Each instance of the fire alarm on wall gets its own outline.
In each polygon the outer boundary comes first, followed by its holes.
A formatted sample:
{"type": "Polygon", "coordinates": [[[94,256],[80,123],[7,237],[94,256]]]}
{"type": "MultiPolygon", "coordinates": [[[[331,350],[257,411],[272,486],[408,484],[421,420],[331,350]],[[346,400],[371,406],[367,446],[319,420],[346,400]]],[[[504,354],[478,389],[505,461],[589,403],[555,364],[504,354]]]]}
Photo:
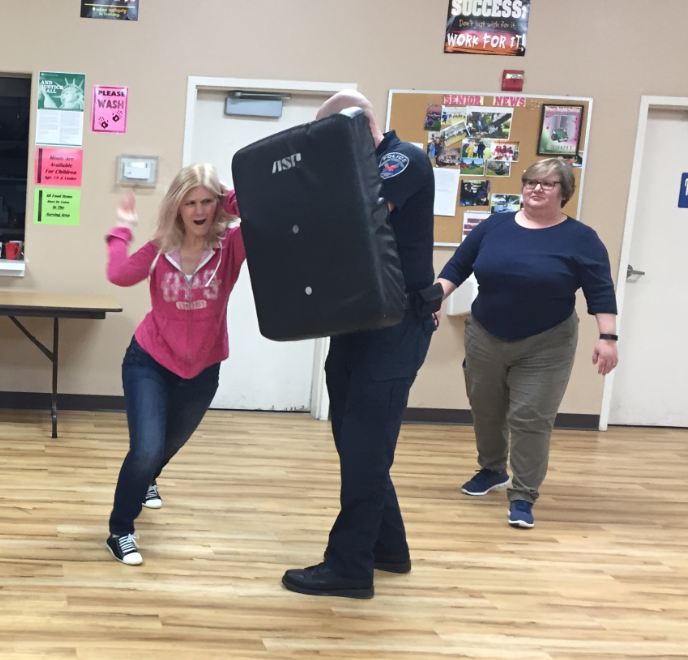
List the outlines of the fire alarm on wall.
{"type": "Polygon", "coordinates": [[[502,76],[501,91],[511,91],[520,92],[523,90],[524,78],[524,70],[504,70],[502,76]]]}

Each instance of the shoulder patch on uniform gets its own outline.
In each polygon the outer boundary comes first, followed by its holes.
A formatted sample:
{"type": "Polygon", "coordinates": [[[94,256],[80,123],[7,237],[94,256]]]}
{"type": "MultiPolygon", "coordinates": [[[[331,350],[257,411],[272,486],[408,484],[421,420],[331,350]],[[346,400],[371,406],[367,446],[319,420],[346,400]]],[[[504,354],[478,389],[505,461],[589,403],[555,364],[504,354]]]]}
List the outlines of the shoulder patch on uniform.
{"type": "Polygon", "coordinates": [[[385,154],[379,161],[379,172],[382,179],[388,179],[398,175],[408,167],[409,157],[397,151],[385,154]]]}

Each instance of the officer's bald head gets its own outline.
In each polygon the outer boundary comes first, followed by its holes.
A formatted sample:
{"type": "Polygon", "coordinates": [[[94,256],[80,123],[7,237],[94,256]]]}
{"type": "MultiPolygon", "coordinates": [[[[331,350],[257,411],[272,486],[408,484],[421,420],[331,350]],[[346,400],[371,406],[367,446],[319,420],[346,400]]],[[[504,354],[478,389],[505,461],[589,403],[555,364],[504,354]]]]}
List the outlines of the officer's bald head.
{"type": "Polygon", "coordinates": [[[362,109],[368,119],[371,132],[376,145],[382,140],[383,135],[376,120],[372,104],[364,95],[355,90],[342,90],[328,99],[321,105],[316,114],[316,119],[320,119],[342,111],[347,108],[356,107],[362,109]]]}

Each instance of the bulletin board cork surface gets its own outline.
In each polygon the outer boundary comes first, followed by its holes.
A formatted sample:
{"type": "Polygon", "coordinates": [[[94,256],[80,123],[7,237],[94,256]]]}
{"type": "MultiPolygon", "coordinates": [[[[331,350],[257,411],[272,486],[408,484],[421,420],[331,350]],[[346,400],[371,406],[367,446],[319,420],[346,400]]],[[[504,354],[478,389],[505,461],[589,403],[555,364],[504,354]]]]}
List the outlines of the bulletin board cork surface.
{"type": "Polygon", "coordinates": [[[521,194],[521,175],[531,164],[548,157],[563,157],[573,165],[576,182],[575,194],[562,210],[572,217],[578,218],[585,170],[585,157],[592,105],[592,98],[526,95],[522,94],[446,91],[390,90],[388,99],[387,130],[394,129],[401,140],[418,144],[427,152],[435,168],[458,170],[459,188],[453,215],[435,215],[435,244],[452,246],[460,243],[472,221],[465,213],[479,216],[504,207],[499,203],[509,199],[513,210],[519,201],[512,196],[521,194]],[[476,158],[480,141],[488,145],[485,159],[476,158]],[[442,152],[437,156],[435,146],[439,144],[442,152]],[[471,190],[481,192],[477,197],[470,195],[471,190]],[[481,160],[485,172],[479,175],[481,160]],[[510,154],[497,153],[511,148],[510,154]],[[483,194],[488,189],[487,204],[483,194]],[[436,143],[429,149],[430,142],[436,143]]]}

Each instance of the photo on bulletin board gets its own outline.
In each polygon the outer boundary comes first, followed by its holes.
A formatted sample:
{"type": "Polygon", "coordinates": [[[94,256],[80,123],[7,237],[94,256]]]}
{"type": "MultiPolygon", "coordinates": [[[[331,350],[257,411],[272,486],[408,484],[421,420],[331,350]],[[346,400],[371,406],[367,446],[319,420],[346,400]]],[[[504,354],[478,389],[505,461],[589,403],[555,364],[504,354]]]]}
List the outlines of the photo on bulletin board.
{"type": "Polygon", "coordinates": [[[467,135],[467,130],[464,122],[454,124],[442,129],[441,132],[442,137],[447,147],[455,148],[460,150],[463,142],[467,135]]]}
{"type": "Polygon", "coordinates": [[[541,118],[537,154],[547,156],[576,156],[579,148],[584,107],[580,105],[553,105],[543,104],[541,112],[541,118]]]}
{"type": "Polygon", "coordinates": [[[478,158],[482,160],[486,157],[489,157],[489,153],[485,153],[490,141],[479,138],[470,138],[464,140],[462,144],[462,157],[467,158],[478,158]]]}
{"type": "Polygon", "coordinates": [[[475,157],[462,157],[460,167],[462,176],[484,176],[485,172],[485,163],[484,159],[475,157]]]}
{"type": "Polygon", "coordinates": [[[490,160],[496,160],[514,162],[519,161],[520,145],[518,142],[511,142],[492,140],[490,145],[490,160]]]}
{"type": "Polygon", "coordinates": [[[448,148],[445,146],[444,150],[436,158],[436,165],[439,167],[447,167],[460,168],[461,158],[460,150],[457,148],[448,148]]]}
{"type": "Polygon", "coordinates": [[[441,127],[442,108],[441,104],[430,104],[426,110],[424,124],[424,130],[431,131],[439,131],[441,127]]]}
{"type": "Polygon", "coordinates": [[[489,177],[510,177],[511,173],[511,161],[497,160],[487,160],[485,168],[485,175],[489,177]]]}
{"type": "Polygon", "coordinates": [[[469,180],[461,182],[460,193],[460,206],[487,206],[489,202],[490,184],[487,180],[469,180]]]}
{"type": "Polygon", "coordinates": [[[518,194],[495,194],[497,193],[491,195],[490,202],[490,209],[491,213],[498,213],[515,212],[519,211],[522,205],[522,195],[518,194]]]}
{"type": "Polygon", "coordinates": [[[439,131],[429,131],[427,134],[427,154],[434,167],[437,163],[437,157],[440,156],[443,151],[445,146],[445,142],[441,132],[439,131]]]}
{"type": "Polygon", "coordinates": [[[508,108],[496,107],[492,108],[488,107],[480,107],[476,108],[468,108],[466,126],[470,137],[484,137],[496,139],[508,139],[510,135],[513,113],[513,108],[508,108]]]}
{"type": "Polygon", "coordinates": [[[443,105],[441,115],[441,128],[446,129],[457,125],[465,134],[466,114],[466,106],[455,106],[443,105]]]}

